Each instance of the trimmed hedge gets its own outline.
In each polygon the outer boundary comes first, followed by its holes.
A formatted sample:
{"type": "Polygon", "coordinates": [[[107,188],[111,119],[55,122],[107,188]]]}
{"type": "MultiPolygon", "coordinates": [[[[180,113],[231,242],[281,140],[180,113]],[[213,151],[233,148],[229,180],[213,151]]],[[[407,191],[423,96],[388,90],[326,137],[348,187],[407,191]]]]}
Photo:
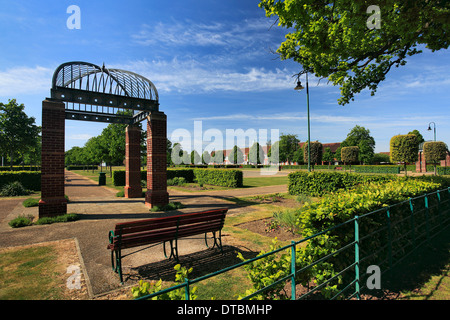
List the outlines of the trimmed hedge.
{"type": "Polygon", "coordinates": [[[388,181],[396,179],[396,177],[387,175],[378,175],[368,176],[352,173],[330,172],[308,172],[298,171],[289,173],[288,178],[289,179],[288,188],[289,194],[294,195],[304,194],[312,196],[321,196],[327,193],[335,192],[341,189],[349,189],[363,183],[382,181],[388,181]]]}
{"type": "Polygon", "coordinates": [[[41,190],[41,171],[5,171],[0,173],[0,188],[9,183],[17,181],[21,183],[23,187],[30,190],[39,191],[41,190]]]}
{"type": "Polygon", "coordinates": [[[41,167],[39,166],[28,165],[24,165],[22,166],[14,166],[13,165],[12,170],[10,166],[0,166],[0,171],[41,171],[41,167]]]}
{"type": "MultiPolygon", "coordinates": [[[[194,181],[194,169],[168,169],[167,172],[167,179],[172,179],[176,177],[180,177],[184,178],[187,183],[190,183],[194,181]]],[[[113,171],[113,173],[112,177],[114,186],[125,186],[126,183],[125,170],[115,170],[117,171],[113,171]]],[[[147,172],[148,171],[145,170],[141,171],[141,180],[145,180],[146,182],[147,176],[147,172]]]]}
{"type": "Polygon", "coordinates": [[[228,170],[218,169],[194,169],[194,174],[197,181],[201,184],[207,184],[234,188],[238,188],[243,186],[243,175],[242,171],[232,169],[228,170]]]}
{"type": "MultiPolygon", "coordinates": [[[[439,189],[439,184],[420,180],[399,178],[395,181],[385,182],[378,182],[360,186],[355,189],[341,192],[322,198],[321,201],[308,204],[297,212],[297,222],[304,238],[317,234],[322,231],[354,218],[390,205],[397,204],[410,198],[432,192],[439,189]]],[[[365,238],[360,244],[360,252],[367,252],[368,256],[360,266],[363,271],[370,264],[379,264],[387,257],[388,243],[388,233],[382,229],[386,224],[386,212],[379,212],[366,216],[359,221],[359,234],[365,238]]],[[[346,224],[329,232],[321,234],[308,241],[306,246],[299,249],[296,268],[300,269],[317,260],[342,248],[354,239],[354,224],[346,224]]],[[[408,243],[408,238],[404,238],[411,229],[410,222],[411,212],[410,203],[407,201],[390,208],[391,235],[392,239],[399,240],[393,244],[394,255],[401,251],[408,243]]],[[[334,256],[314,268],[310,268],[302,280],[302,284],[307,284],[312,278],[319,285],[354,262],[354,255],[351,250],[334,256]]],[[[353,273],[345,273],[337,278],[338,284],[334,285],[337,281],[324,287],[321,291],[326,298],[333,296],[344,286],[340,283],[347,283],[355,278],[353,273]]],[[[418,229],[421,224],[425,225],[425,210],[421,210],[422,213],[416,212],[414,219],[418,229]]],[[[418,209],[425,208],[423,198],[414,202],[418,209]]],[[[433,205],[437,204],[436,196],[429,196],[429,200],[433,205]]],[[[443,195],[448,199],[449,195],[446,191],[443,195]]]]}
{"type": "Polygon", "coordinates": [[[362,166],[352,166],[352,167],[356,173],[374,173],[395,174],[400,174],[400,167],[395,165],[381,165],[379,166],[375,165],[373,166],[369,165],[366,165],[362,166]]]}
{"type": "Polygon", "coordinates": [[[450,175],[450,167],[437,167],[437,174],[440,175],[450,175]]]}

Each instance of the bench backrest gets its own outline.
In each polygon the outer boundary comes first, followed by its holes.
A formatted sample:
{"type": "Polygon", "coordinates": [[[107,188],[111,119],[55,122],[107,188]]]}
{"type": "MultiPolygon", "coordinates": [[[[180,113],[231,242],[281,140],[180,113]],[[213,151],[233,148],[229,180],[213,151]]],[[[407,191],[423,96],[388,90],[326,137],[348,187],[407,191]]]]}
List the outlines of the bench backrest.
{"type": "Polygon", "coordinates": [[[123,242],[123,247],[134,246],[144,243],[148,243],[150,238],[154,241],[167,241],[182,237],[221,230],[224,224],[225,217],[228,209],[217,209],[206,211],[167,217],[141,220],[116,224],[114,234],[119,241],[123,242]]]}

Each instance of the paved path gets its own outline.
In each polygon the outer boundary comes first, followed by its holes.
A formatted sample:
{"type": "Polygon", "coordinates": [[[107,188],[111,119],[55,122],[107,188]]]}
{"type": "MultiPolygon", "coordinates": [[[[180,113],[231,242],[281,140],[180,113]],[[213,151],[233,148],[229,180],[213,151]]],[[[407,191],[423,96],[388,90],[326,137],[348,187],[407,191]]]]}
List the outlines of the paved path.
{"type": "MultiPolygon", "coordinates": [[[[24,208],[19,199],[7,200],[0,200],[0,247],[7,247],[73,238],[77,239],[91,295],[98,295],[121,287],[117,275],[111,271],[110,254],[106,247],[108,243],[108,232],[113,229],[116,223],[139,219],[171,215],[215,208],[229,207],[229,215],[248,209],[237,206],[223,198],[230,197],[286,192],[287,186],[278,186],[197,192],[197,193],[174,191],[170,191],[170,201],[179,201],[187,206],[183,210],[160,213],[150,213],[149,208],[145,206],[143,199],[128,199],[115,197],[116,190],[101,186],[89,179],[70,172],[66,172],[66,193],[69,197],[68,213],[78,213],[83,218],[75,222],[36,226],[14,229],[9,227],[8,222],[19,215],[32,215],[38,218],[38,207],[24,208]]],[[[127,256],[123,259],[124,272],[126,281],[124,285],[135,284],[138,279],[145,277],[157,280],[161,278],[173,281],[173,268],[174,262],[166,260],[162,252],[162,245],[156,245],[127,256]]],[[[224,246],[229,249],[229,254],[222,255],[206,250],[203,238],[196,238],[180,241],[179,248],[180,261],[192,264],[202,265],[201,269],[208,273],[219,265],[223,267],[241,262],[236,260],[235,247],[232,248],[231,239],[225,235],[223,239],[224,246]]]]}

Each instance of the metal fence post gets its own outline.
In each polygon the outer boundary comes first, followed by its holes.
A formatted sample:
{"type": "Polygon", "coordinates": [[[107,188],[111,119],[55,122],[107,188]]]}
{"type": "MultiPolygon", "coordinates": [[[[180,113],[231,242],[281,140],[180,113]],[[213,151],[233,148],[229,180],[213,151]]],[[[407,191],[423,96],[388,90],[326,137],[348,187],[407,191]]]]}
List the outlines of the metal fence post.
{"type": "Polygon", "coordinates": [[[430,239],[429,224],[429,209],[428,196],[429,195],[425,194],[425,199],[426,217],[426,231],[427,241],[431,240],[430,239]]]}
{"type": "Polygon", "coordinates": [[[415,243],[416,241],[415,236],[415,232],[414,215],[414,210],[413,205],[411,197],[409,200],[410,204],[411,214],[411,230],[412,238],[413,248],[415,248],[415,243]]]}
{"type": "Polygon", "coordinates": [[[296,285],[295,281],[296,269],[296,256],[295,241],[292,241],[291,244],[291,273],[292,277],[291,282],[291,300],[296,300],[296,285]]]}
{"type": "Polygon", "coordinates": [[[392,240],[391,225],[390,212],[388,208],[386,212],[387,214],[387,218],[388,236],[388,253],[389,269],[392,269],[392,240]]]}
{"type": "Polygon", "coordinates": [[[185,300],[190,300],[189,284],[189,279],[185,278],[185,300]]]}
{"type": "Polygon", "coordinates": [[[355,285],[356,297],[359,301],[360,299],[360,285],[359,280],[360,282],[359,262],[359,225],[358,216],[355,216],[354,220],[355,222],[354,226],[355,230],[355,285]]]}

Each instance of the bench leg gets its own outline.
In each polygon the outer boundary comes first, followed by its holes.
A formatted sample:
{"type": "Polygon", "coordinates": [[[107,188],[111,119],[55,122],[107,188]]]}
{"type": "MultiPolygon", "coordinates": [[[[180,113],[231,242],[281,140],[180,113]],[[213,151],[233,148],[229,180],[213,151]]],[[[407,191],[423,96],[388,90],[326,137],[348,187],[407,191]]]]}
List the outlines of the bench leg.
{"type": "Polygon", "coordinates": [[[170,255],[168,258],[166,251],[166,242],[163,243],[164,256],[170,260],[170,259],[175,258],[177,262],[179,261],[178,257],[177,240],[177,239],[173,240],[170,240],[170,246],[171,252],[170,250],[170,255]],[[174,242],[173,244],[174,240],[175,241],[175,245],[174,246],[174,242]]]}
{"type": "MultiPolygon", "coordinates": [[[[222,254],[223,252],[221,237],[221,230],[219,230],[219,234],[218,238],[216,235],[216,231],[212,232],[213,233],[213,237],[214,241],[213,245],[211,249],[215,248],[216,246],[220,248],[222,254]]],[[[205,243],[208,248],[209,248],[207,241],[207,233],[205,233],[205,243]]]]}
{"type": "Polygon", "coordinates": [[[122,266],[121,263],[121,250],[119,249],[117,250],[111,250],[111,262],[113,271],[119,274],[121,284],[122,282],[123,284],[122,266]]]}

